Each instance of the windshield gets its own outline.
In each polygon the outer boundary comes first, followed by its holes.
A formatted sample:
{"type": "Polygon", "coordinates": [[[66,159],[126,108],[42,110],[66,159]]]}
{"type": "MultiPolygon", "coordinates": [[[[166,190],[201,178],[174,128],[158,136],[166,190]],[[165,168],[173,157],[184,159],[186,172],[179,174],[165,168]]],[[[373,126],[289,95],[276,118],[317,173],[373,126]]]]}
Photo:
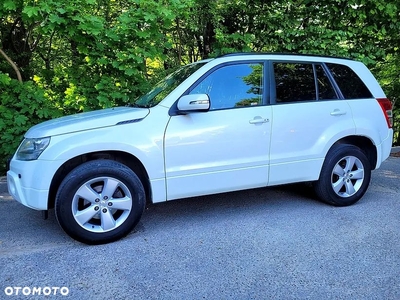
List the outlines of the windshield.
{"type": "Polygon", "coordinates": [[[196,63],[194,64],[186,65],[166,77],[161,81],[147,93],[134,101],[130,106],[141,107],[152,107],[156,105],[161,101],[171,92],[185,80],[197,70],[206,63],[196,63]]]}

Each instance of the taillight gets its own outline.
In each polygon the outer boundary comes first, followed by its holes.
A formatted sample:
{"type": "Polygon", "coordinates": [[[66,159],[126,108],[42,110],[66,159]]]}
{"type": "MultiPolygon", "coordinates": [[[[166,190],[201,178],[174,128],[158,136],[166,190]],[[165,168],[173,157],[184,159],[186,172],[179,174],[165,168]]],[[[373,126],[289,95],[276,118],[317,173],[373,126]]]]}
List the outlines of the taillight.
{"type": "Polygon", "coordinates": [[[377,100],[379,103],[382,109],[384,114],[389,128],[392,128],[393,124],[393,117],[392,108],[392,104],[390,100],[386,98],[378,98],[377,100]]]}

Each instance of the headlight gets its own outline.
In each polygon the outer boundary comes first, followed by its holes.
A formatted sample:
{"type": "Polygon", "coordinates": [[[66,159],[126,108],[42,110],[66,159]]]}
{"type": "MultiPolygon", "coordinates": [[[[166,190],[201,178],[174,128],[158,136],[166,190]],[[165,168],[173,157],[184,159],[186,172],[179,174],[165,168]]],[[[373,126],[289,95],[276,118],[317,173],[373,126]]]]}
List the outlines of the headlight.
{"type": "Polygon", "coordinates": [[[50,140],[50,137],[47,137],[43,138],[28,138],[24,139],[17,151],[16,155],[16,159],[19,160],[29,161],[30,160],[36,160],[46,148],[49,144],[50,140]]]}

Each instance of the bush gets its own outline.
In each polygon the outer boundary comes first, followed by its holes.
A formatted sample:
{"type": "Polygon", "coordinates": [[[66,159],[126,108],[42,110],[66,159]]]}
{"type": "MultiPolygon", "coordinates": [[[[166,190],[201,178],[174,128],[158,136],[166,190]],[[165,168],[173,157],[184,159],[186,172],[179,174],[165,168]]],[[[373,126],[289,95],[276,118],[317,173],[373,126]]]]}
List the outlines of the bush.
{"type": "Polygon", "coordinates": [[[5,175],[7,159],[13,155],[21,141],[25,132],[32,126],[48,119],[61,116],[62,112],[56,104],[52,103],[46,95],[43,89],[39,87],[32,81],[21,83],[5,74],[0,73],[0,141],[1,145],[0,152],[0,175],[5,175]]]}

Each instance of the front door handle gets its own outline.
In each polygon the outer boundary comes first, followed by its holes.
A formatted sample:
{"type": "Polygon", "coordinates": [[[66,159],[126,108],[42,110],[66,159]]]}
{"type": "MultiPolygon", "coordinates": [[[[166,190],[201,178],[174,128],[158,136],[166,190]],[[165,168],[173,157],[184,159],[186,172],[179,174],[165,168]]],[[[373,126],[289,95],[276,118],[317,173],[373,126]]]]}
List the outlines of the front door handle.
{"type": "Polygon", "coordinates": [[[329,114],[332,116],[337,116],[344,115],[348,112],[345,111],[341,111],[340,109],[336,109],[329,114]]]}
{"type": "Polygon", "coordinates": [[[249,121],[250,124],[260,124],[269,122],[269,119],[263,118],[259,116],[254,117],[252,120],[249,121]]]}

